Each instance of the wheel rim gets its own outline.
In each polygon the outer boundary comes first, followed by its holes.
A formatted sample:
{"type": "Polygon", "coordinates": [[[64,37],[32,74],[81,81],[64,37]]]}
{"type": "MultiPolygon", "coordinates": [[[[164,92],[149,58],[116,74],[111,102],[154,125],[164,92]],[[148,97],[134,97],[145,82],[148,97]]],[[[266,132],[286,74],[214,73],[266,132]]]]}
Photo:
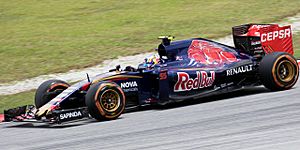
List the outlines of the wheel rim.
{"type": "Polygon", "coordinates": [[[115,90],[109,89],[105,91],[104,91],[101,96],[100,99],[100,104],[105,111],[109,112],[113,112],[117,110],[119,108],[120,104],[120,97],[118,93],[115,90]]]}
{"type": "Polygon", "coordinates": [[[292,62],[291,62],[287,60],[283,60],[285,61],[281,61],[278,65],[277,70],[277,76],[279,79],[281,81],[286,83],[292,81],[295,75],[295,70],[293,66],[292,62]]]}

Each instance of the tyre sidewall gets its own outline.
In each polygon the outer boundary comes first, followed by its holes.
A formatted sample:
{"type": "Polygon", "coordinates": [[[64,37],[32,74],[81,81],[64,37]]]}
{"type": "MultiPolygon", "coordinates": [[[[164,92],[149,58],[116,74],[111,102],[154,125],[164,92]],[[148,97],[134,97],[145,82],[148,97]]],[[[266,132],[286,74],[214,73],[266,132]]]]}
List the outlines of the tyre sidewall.
{"type": "Polygon", "coordinates": [[[63,81],[59,80],[49,80],[44,82],[37,88],[35,95],[35,104],[36,108],[40,108],[41,107],[47,103],[53,98],[58,95],[51,95],[51,96],[47,94],[49,92],[59,86],[60,87],[64,87],[65,89],[69,87],[70,85],[67,83],[63,81]]]}
{"type": "Polygon", "coordinates": [[[275,84],[285,89],[292,88],[290,87],[294,86],[297,81],[299,73],[299,68],[297,62],[291,55],[287,54],[279,56],[275,62],[274,63],[272,70],[272,75],[274,79],[275,84]],[[279,78],[276,74],[279,63],[283,60],[287,60],[291,62],[292,62],[293,66],[293,68],[296,73],[291,81],[287,82],[279,81],[281,80],[277,78],[279,78]]]}
{"type": "Polygon", "coordinates": [[[91,87],[88,91],[87,95],[86,96],[86,104],[90,113],[90,115],[94,118],[98,120],[110,120],[118,118],[124,110],[125,108],[125,96],[122,90],[117,84],[106,82],[98,83],[92,86],[91,87]],[[113,90],[118,94],[120,99],[119,106],[115,111],[111,112],[106,111],[101,105],[100,102],[101,95],[108,90],[113,90]]]}
{"type": "Polygon", "coordinates": [[[298,79],[299,73],[299,69],[298,64],[295,58],[291,55],[287,53],[283,52],[274,52],[276,53],[272,53],[265,56],[260,63],[259,70],[261,81],[266,88],[273,90],[283,90],[288,89],[295,85],[298,79]],[[287,60],[291,62],[293,64],[293,68],[296,73],[292,80],[288,82],[286,82],[280,81],[279,77],[277,75],[277,69],[280,62],[284,60],[287,60]]]}

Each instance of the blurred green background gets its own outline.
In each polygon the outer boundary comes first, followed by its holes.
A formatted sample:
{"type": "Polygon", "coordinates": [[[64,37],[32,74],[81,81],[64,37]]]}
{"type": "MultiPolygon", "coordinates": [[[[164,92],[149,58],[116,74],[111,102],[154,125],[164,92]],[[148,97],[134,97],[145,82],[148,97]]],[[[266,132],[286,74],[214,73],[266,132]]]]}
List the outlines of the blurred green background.
{"type": "Polygon", "coordinates": [[[182,0],[178,1],[170,0],[125,0],[121,1],[113,0],[84,0],[84,1],[72,0],[0,0],[0,56],[1,60],[0,67],[0,83],[23,79],[33,77],[44,74],[63,72],[76,68],[82,68],[94,65],[100,63],[105,59],[116,58],[120,55],[130,55],[152,50],[159,42],[156,38],[160,35],[174,35],[179,39],[194,37],[215,38],[230,34],[232,26],[251,22],[264,23],[276,22],[285,17],[294,15],[300,11],[300,0],[275,0],[267,1],[255,0],[251,1],[245,0],[182,0]]]}

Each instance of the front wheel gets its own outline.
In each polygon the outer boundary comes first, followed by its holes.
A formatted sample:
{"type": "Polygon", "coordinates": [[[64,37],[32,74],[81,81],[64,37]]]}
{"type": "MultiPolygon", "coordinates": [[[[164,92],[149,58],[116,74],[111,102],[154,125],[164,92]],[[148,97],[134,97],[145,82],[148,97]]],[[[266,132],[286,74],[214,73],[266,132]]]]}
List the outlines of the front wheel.
{"type": "Polygon", "coordinates": [[[36,108],[40,108],[41,107],[47,103],[54,98],[64,90],[68,88],[70,85],[64,81],[58,80],[49,80],[44,82],[37,88],[35,95],[35,104],[36,108]]]}
{"type": "Polygon", "coordinates": [[[274,52],[276,53],[272,53],[265,56],[264,57],[260,63],[259,70],[259,72],[262,84],[267,88],[274,91],[282,90],[286,90],[292,88],[295,84],[297,82],[299,74],[299,69],[298,64],[295,58],[291,55],[287,53],[283,52],[274,52]]]}
{"type": "Polygon", "coordinates": [[[125,108],[125,96],[121,88],[116,84],[108,82],[102,82],[98,83],[95,83],[97,84],[91,86],[86,95],[85,102],[88,108],[90,115],[94,118],[98,120],[112,120],[117,118],[121,115],[125,108]]]}

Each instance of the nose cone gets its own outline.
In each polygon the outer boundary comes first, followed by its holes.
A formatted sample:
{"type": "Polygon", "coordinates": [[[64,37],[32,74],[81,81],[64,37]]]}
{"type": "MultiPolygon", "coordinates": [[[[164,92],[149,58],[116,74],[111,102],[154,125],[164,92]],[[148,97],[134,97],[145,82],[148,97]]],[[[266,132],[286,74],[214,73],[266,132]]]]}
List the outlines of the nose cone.
{"type": "Polygon", "coordinates": [[[38,111],[34,114],[36,115],[34,116],[41,117],[46,114],[46,113],[51,111],[51,109],[52,105],[48,104],[47,104],[43,106],[36,110],[38,111]]]}

